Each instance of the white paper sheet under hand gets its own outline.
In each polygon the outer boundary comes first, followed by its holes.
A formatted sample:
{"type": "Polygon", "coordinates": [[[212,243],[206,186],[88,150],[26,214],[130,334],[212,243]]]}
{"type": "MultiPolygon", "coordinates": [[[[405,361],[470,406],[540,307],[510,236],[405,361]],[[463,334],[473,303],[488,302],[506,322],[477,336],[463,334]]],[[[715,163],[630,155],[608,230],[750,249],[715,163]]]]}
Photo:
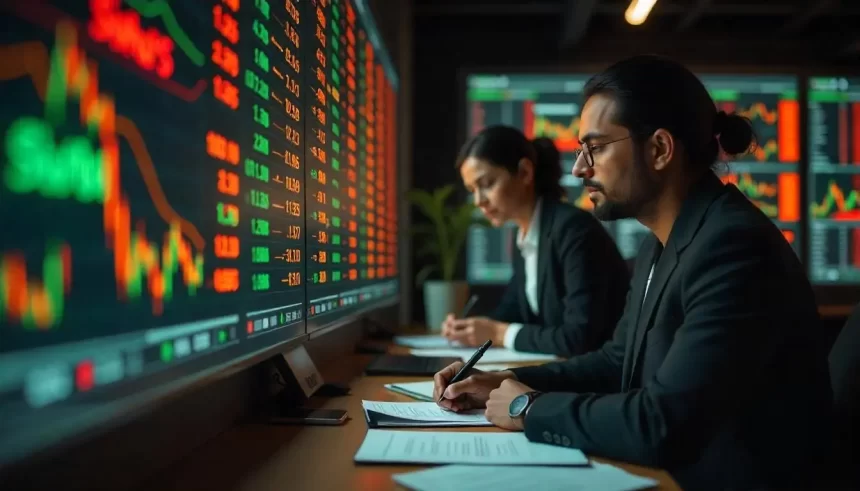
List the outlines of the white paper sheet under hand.
{"type": "MultiPolygon", "coordinates": [[[[487,350],[479,362],[477,368],[481,368],[480,364],[485,363],[506,363],[521,362],[544,361],[551,361],[556,359],[555,355],[548,354],[523,352],[515,351],[503,348],[492,348],[487,350]]],[[[417,356],[450,356],[459,357],[465,360],[469,360],[474,353],[476,349],[468,348],[441,348],[437,349],[414,349],[410,350],[411,354],[417,356]]]]}
{"type": "Polygon", "coordinates": [[[440,335],[410,335],[406,336],[396,336],[393,338],[393,342],[398,345],[412,348],[425,349],[461,347],[461,344],[457,342],[451,342],[440,335]]]}
{"type": "Polygon", "coordinates": [[[588,465],[588,458],[579,450],[575,449],[530,442],[523,433],[508,432],[504,433],[448,432],[437,431],[431,432],[387,430],[376,430],[370,429],[353,459],[359,463],[443,464],[487,465],[588,465]]]}
{"type": "Polygon", "coordinates": [[[411,382],[384,384],[385,388],[394,392],[401,394],[423,401],[433,402],[433,395],[434,383],[431,379],[430,381],[411,382]]]}
{"type": "Polygon", "coordinates": [[[598,489],[602,491],[631,491],[651,488],[659,484],[655,480],[636,476],[616,467],[607,464],[593,463],[593,467],[583,467],[577,468],[536,466],[532,467],[510,466],[483,466],[449,465],[408,473],[393,475],[394,482],[416,491],[435,491],[440,489],[462,491],[485,491],[489,489],[503,489],[507,491],[555,491],[573,491],[598,489]]]}
{"type": "Polygon", "coordinates": [[[362,404],[367,415],[367,419],[370,424],[375,426],[400,427],[447,426],[493,426],[485,417],[485,411],[481,409],[462,413],[455,413],[444,409],[433,402],[418,402],[410,403],[369,401],[363,399],[362,404]]]}

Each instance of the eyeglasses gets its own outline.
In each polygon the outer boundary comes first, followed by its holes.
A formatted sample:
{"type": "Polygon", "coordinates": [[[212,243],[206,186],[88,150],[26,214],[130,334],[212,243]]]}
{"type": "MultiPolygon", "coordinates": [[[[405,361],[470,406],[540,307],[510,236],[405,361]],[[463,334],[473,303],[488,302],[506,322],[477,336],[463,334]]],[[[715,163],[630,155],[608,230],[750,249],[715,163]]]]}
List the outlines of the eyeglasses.
{"type": "Polygon", "coordinates": [[[584,142],[581,144],[581,148],[574,151],[575,163],[579,158],[580,156],[584,156],[586,164],[592,169],[594,166],[593,150],[598,149],[606,145],[626,140],[632,138],[632,136],[622,138],[593,145],[584,142]]]}

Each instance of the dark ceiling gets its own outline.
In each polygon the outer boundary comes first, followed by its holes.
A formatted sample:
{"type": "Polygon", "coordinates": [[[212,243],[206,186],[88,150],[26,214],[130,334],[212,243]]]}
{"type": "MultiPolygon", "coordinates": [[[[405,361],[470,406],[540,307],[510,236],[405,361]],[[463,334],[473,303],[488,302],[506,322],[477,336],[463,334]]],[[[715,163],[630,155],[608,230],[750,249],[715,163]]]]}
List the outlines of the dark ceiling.
{"type": "Polygon", "coordinates": [[[607,38],[617,36],[631,39],[646,36],[671,40],[732,38],[774,43],[808,41],[827,51],[827,56],[853,57],[860,54],[860,0],[658,0],[645,23],[639,26],[630,26],[624,19],[624,12],[629,4],[628,0],[415,0],[415,15],[422,19],[441,18],[474,19],[476,23],[491,21],[500,17],[516,17],[523,22],[536,23],[544,22],[549,26],[562,26],[558,31],[559,48],[571,49],[579,43],[596,37],[607,38]]]}

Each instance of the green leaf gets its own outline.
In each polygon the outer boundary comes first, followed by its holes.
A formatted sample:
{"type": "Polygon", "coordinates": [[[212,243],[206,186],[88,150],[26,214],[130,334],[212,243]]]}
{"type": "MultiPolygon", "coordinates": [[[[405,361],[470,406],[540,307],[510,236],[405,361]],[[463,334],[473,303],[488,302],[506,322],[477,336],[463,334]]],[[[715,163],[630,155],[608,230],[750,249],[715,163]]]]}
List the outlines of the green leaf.
{"type": "Polygon", "coordinates": [[[442,209],[437,203],[433,195],[422,190],[412,190],[407,193],[408,199],[419,208],[420,211],[436,225],[436,223],[442,220],[442,209]]]}
{"type": "Polygon", "coordinates": [[[430,275],[438,269],[438,265],[430,264],[425,266],[416,274],[415,279],[415,285],[420,288],[427,279],[428,279],[430,275]]]}
{"type": "Polygon", "coordinates": [[[434,199],[436,202],[439,209],[444,209],[445,204],[453,192],[454,188],[453,184],[449,184],[437,189],[433,194],[434,199]]]}
{"type": "Polygon", "coordinates": [[[464,203],[453,206],[447,204],[454,192],[454,185],[450,184],[429,192],[419,189],[407,191],[404,196],[432,223],[416,224],[411,231],[417,247],[419,256],[433,256],[438,260],[421,271],[422,277],[416,276],[416,283],[422,283],[430,273],[440,271],[443,280],[453,281],[459,257],[470,228],[474,223],[487,223],[479,220],[480,215],[472,203],[464,203]]]}

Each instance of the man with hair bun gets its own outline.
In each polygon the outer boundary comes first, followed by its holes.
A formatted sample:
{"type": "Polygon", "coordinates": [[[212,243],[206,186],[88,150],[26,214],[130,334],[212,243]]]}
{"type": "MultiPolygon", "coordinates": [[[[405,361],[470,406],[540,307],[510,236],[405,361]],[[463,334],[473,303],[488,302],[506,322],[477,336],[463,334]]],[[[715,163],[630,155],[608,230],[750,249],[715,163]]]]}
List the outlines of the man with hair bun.
{"type": "Polygon", "coordinates": [[[641,244],[625,309],[612,339],[598,350],[562,362],[490,373],[476,370],[460,383],[447,383],[462,365],[457,363],[435,375],[435,397],[444,396],[440,404],[454,411],[485,406],[488,419],[501,428],[524,431],[531,441],[578,448],[592,455],[666,469],[685,490],[822,489],[831,440],[829,424],[832,405],[826,346],[811,285],[794,251],[774,224],[733,185],[724,185],[711,169],[721,149],[728,156],[747,152],[756,141],[749,120],[719,111],[700,80],[683,65],[663,57],[644,55],[619,61],[586,83],[579,135],[582,146],[573,171],[589,192],[595,215],[602,220],[636,218],[653,233],[641,244]]]}

